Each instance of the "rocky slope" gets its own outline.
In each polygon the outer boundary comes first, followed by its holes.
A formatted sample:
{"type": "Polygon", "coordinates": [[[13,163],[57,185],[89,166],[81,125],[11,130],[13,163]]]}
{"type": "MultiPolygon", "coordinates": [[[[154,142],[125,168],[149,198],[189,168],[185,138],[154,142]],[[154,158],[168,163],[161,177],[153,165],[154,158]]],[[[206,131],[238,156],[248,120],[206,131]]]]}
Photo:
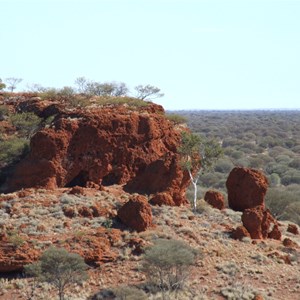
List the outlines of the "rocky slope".
{"type": "MultiPolygon", "coordinates": [[[[119,285],[143,287],[147,281],[145,275],[141,270],[144,248],[159,238],[183,240],[202,253],[197,263],[193,266],[187,283],[177,296],[181,299],[281,299],[294,300],[300,295],[300,238],[298,225],[287,222],[277,222],[265,208],[264,199],[268,184],[263,174],[255,169],[235,168],[229,175],[227,182],[229,209],[225,206],[224,195],[215,191],[207,191],[204,200],[198,200],[198,211],[192,211],[185,197],[188,180],[187,174],[181,170],[179,156],[176,149],[180,143],[180,129],[164,117],[163,107],[152,104],[133,108],[127,105],[106,105],[100,107],[93,102],[84,108],[71,108],[61,103],[36,99],[30,95],[7,103],[12,111],[32,111],[42,117],[56,116],[50,125],[38,131],[31,139],[29,154],[17,165],[13,174],[6,182],[7,193],[0,195],[0,299],[28,299],[33,279],[24,278],[7,280],[1,278],[21,271],[24,265],[38,260],[42,252],[52,245],[80,254],[90,266],[89,279],[84,285],[68,290],[69,299],[85,299],[99,291],[104,293],[119,285]]],[[[55,292],[48,285],[40,284],[33,299],[55,299],[55,292]]],[[[160,299],[160,293],[148,291],[148,299],[160,299]]],[[[15,129],[8,124],[4,129],[7,135],[15,129]]],[[[2,120],[0,125],[8,121],[2,120]]]]}
{"type": "MultiPolygon", "coordinates": [[[[89,272],[91,277],[83,286],[67,291],[71,299],[85,299],[96,292],[124,285],[140,285],[146,282],[145,274],[139,270],[142,263],[142,255],[144,247],[151,244],[158,238],[170,238],[185,241],[194,248],[204,253],[192,270],[188,281],[179,299],[254,299],[255,295],[261,295],[261,299],[296,300],[300,292],[300,234],[287,229],[297,225],[280,222],[279,227],[282,233],[282,240],[266,239],[253,239],[245,237],[240,240],[232,239],[232,233],[242,222],[240,213],[227,208],[220,210],[212,208],[202,200],[198,204],[198,209],[195,213],[188,207],[151,206],[151,224],[143,231],[136,231],[125,225],[117,216],[118,212],[124,204],[137,197],[123,191],[119,185],[105,187],[103,191],[88,188],[66,188],[53,191],[42,189],[30,189],[1,196],[0,201],[1,236],[0,240],[0,271],[18,270],[22,265],[37,259],[41,253],[51,245],[64,248],[82,255],[92,267],[89,272]]],[[[10,281],[0,280],[0,300],[25,299],[26,291],[30,290],[31,279],[14,279],[10,281]]],[[[55,299],[55,291],[46,285],[41,285],[34,299],[55,299]]],[[[160,299],[158,295],[151,299],[160,299]]]]}

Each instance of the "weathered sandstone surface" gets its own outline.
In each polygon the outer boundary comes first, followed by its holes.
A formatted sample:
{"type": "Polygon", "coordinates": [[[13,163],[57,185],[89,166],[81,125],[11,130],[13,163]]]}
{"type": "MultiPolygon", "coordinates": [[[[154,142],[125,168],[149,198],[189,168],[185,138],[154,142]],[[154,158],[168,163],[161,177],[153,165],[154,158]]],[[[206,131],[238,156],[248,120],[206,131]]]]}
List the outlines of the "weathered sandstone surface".
{"type": "Polygon", "coordinates": [[[31,105],[26,102],[25,108],[47,115],[54,112],[58,113],[49,128],[42,129],[32,137],[30,145],[31,150],[28,156],[18,164],[14,173],[7,183],[7,191],[14,191],[24,188],[39,187],[50,189],[55,189],[60,187],[87,186],[93,184],[107,186],[115,184],[123,185],[125,190],[145,194],[165,193],[173,199],[167,203],[171,205],[179,205],[187,203],[185,192],[189,182],[188,175],[180,168],[180,159],[176,149],[180,142],[180,130],[177,130],[171,122],[165,118],[163,108],[158,105],[153,104],[134,110],[124,106],[116,106],[59,112],[58,106],[34,106],[35,102],[31,105]]]}

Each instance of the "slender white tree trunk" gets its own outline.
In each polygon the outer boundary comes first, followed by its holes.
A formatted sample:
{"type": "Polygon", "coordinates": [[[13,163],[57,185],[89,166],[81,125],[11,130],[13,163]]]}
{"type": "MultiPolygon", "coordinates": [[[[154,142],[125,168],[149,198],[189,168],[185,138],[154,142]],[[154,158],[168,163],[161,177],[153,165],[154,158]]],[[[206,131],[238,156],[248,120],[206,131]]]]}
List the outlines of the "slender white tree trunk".
{"type": "Polygon", "coordinates": [[[193,207],[194,211],[196,211],[197,201],[197,184],[193,181],[194,190],[194,194],[193,207]]]}
{"type": "Polygon", "coordinates": [[[198,179],[199,177],[194,178],[190,170],[188,170],[189,175],[194,188],[194,192],[193,207],[194,211],[196,211],[197,203],[197,185],[198,179]]]}

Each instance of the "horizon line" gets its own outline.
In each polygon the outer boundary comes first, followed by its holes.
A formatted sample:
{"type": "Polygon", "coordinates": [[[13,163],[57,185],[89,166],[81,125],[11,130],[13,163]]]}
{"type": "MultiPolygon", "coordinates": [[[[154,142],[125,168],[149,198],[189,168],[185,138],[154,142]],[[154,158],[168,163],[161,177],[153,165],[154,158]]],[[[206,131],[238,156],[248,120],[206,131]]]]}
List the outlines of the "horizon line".
{"type": "Polygon", "coordinates": [[[164,110],[171,111],[300,111],[300,108],[237,108],[223,109],[205,108],[190,108],[186,109],[181,108],[183,109],[166,109],[164,110]]]}

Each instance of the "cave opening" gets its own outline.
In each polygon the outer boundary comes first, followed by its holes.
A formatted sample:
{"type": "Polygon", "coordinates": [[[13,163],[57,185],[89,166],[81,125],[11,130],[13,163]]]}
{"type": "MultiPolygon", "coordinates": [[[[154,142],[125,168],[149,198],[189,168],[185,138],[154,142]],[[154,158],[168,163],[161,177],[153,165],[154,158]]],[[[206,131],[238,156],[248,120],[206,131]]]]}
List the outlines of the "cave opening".
{"type": "Polygon", "coordinates": [[[112,172],[107,175],[103,177],[102,181],[102,185],[104,186],[108,186],[112,185],[117,184],[120,182],[120,176],[119,176],[113,172],[112,172]]]}
{"type": "Polygon", "coordinates": [[[85,187],[87,182],[88,181],[89,181],[88,173],[85,171],[81,171],[80,173],[65,185],[65,187],[72,187],[76,186],[85,187]]]}

